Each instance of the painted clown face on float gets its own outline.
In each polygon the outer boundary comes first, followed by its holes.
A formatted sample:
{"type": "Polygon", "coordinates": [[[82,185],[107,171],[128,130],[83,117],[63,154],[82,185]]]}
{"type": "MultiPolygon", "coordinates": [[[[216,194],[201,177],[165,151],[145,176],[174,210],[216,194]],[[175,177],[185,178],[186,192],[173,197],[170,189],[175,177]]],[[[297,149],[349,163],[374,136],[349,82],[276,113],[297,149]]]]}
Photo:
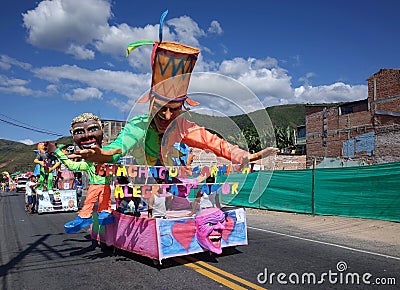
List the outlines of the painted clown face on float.
{"type": "Polygon", "coordinates": [[[86,149],[90,148],[94,146],[102,147],[103,131],[100,120],[96,115],[89,113],[85,113],[73,119],[70,130],[74,141],[77,146],[81,149],[86,149]]]}
{"type": "Polygon", "coordinates": [[[217,254],[221,254],[222,250],[221,246],[222,232],[225,228],[226,224],[225,214],[220,209],[216,208],[208,208],[202,210],[199,215],[197,215],[195,219],[196,229],[196,236],[197,240],[201,247],[217,254]]]}

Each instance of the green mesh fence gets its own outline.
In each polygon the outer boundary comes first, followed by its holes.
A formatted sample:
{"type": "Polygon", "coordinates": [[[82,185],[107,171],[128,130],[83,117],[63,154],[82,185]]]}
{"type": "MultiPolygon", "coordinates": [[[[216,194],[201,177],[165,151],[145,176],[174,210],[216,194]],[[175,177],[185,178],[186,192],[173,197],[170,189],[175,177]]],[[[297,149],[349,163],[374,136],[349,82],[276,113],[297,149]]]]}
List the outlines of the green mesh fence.
{"type": "Polygon", "coordinates": [[[229,205],[303,213],[313,213],[319,215],[331,215],[378,219],[400,222],[400,163],[389,163],[376,165],[340,168],[327,168],[286,171],[279,170],[275,171],[265,171],[255,172],[247,175],[233,174],[224,179],[219,177],[220,181],[239,182],[241,185],[239,194],[233,195],[229,194],[221,195],[222,202],[229,205]]]}

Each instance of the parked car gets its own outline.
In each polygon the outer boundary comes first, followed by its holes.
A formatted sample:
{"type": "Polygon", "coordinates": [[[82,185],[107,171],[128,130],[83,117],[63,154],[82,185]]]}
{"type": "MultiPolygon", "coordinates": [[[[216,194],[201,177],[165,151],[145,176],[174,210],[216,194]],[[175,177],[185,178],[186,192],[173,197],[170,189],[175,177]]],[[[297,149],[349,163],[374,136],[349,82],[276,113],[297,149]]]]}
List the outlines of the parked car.
{"type": "Polygon", "coordinates": [[[28,180],[28,178],[19,178],[16,186],[16,192],[23,191],[25,192],[26,190],[26,184],[28,180]]]}

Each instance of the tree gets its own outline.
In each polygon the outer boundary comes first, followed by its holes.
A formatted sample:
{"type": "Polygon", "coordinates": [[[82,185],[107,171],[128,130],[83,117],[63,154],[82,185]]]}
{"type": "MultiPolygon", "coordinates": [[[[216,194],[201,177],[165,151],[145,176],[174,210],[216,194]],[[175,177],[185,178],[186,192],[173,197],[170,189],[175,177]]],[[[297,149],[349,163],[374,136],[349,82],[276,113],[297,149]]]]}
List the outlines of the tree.
{"type": "Polygon", "coordinates": [[[277,147],[281,149],[289,148],[293,148],[295,144],[295,140],[294,131],[292,127],[291,126],[287,126],[286,128],[279,127],[275,127],[275,132],[277,147]]]}

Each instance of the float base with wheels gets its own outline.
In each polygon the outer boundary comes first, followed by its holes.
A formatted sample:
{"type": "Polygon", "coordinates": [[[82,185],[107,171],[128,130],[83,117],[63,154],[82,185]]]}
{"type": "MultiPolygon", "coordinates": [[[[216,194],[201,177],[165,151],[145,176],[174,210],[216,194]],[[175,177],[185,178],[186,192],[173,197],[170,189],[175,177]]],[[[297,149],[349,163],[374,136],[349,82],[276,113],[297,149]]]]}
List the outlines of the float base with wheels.
{"type": "MultiPolygon", "coordinates": [[[[91,227],[91,238],[107,245],[130,252],[145,256],[160,262],[164,259],[179,256],[188,255],[201,252],[208,251],[199,244],[196,232],[195,217],[188,217],[189,211],[168,211],[166,219],[147,218],[147,213],[142,212],[140,217],[136,217],[124,214],[114,211],[114,223],[106,226],[99,225],[96,212],[93,213],[93,223],[91,227]]],[[[218,241],[213,240],[221,248],[248,244],[247,235],[247,228],[245,210],[241,208],[223,210],[225,217],[224,227],[218,241]]]]}

